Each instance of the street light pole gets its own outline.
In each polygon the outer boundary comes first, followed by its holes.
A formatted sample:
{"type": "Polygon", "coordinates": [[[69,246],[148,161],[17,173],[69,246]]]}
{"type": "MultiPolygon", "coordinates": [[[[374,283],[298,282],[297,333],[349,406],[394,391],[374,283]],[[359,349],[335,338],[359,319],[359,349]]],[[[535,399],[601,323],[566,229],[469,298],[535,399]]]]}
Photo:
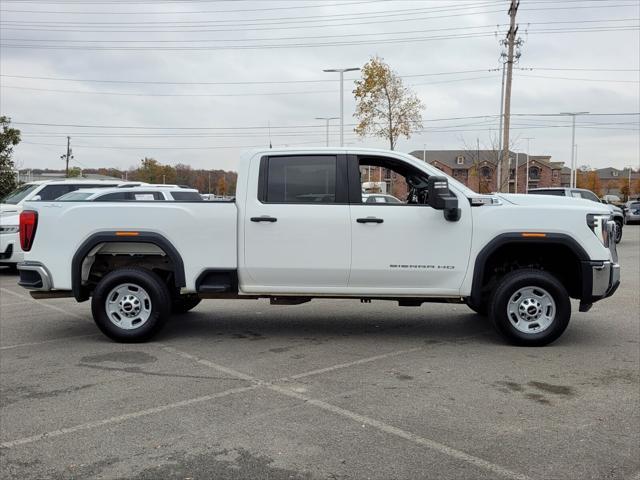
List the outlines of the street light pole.
{"type": "Polygon", "coordinates": [[[575,124],[577,115],[582,115],[590,113],[588,112],[561,112],[560,115],[567,115],[572,117],[572,129],[571,152],[571,176],[570,187],[575,189],[576,185],[576,179],[577,175],[575,162],[576,162],[574,146],[575,146],[575,124]]]}
{"type": "Polygon", "coordinates": [[[340,73],[340,146],[343,147],[344,145],[344,93],[343,89],[344,77],[344,72],[357,71],[361,69],[358,67],[350,67],[352,68],[330,69],[326,69],[322,70],[325,72],[340,73]]]}
{"type": "Polygon", "coordinates": [[[340,118],[338,117],[315,117],[316,120],[321,120],[326,121],[326,145],[328,148],[329,144],[329,124],[330,120],[334,120],[340,118]]]}

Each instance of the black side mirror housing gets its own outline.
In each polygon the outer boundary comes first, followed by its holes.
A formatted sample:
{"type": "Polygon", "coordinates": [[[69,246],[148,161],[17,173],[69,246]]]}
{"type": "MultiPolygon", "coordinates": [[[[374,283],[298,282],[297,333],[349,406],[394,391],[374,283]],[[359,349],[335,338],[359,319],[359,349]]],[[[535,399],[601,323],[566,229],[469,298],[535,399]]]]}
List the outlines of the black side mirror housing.
{"type": "Polygon", "coordinates": [[[458,200],[456,196],[451,194],[448,185],[448,181],[446,177],[436,176],[430,176],[428,180],[428,204],[433,208],[439,210],[443,210],[444,216],[447,221],[458,221],[461,215],[461,211],[458,207],[458,200]]]}

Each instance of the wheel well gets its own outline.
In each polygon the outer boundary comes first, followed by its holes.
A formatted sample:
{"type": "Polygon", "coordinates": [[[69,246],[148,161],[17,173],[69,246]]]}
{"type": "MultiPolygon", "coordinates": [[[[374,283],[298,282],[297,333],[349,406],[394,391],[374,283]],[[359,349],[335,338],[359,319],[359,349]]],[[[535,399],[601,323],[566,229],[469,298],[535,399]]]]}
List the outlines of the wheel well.
{"type": "Polygon", "coordinates": [[[148,269],[159,275],[171,288],[185,286],[184,266],[181,257],[172,245],[160,235],[151,233],[146,233],[131,237],[116,238],[113,232],[105,232],[93,236],[83,243],[74,256],[72,263],[72,287],[75,298],[79,301],[87,300],[98,283],[106,274],[118,268],[136,266],[148,269]]]}
{"type": "Polygon", "coordinates": [[[582,266],[580,257],[570,246],[562,243],[538,243],[515,242],[511,243],[505,243],[492,250],[487,256],[483,266],[476,265],[476,269],[480,269],[474,276],[473,292],[472,297],[481,301],[491,292],[501,277],[512,271],[524,268],[534,268],[551,273],[564,285],[568,292],[570,297],[580,298],[582,293],[582,266]]]}

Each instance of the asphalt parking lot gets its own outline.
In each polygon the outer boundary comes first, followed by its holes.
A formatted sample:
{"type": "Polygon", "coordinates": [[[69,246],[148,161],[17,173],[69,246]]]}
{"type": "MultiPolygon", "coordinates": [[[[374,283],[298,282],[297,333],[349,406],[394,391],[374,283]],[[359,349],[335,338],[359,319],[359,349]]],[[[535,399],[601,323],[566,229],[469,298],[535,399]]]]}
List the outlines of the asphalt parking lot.
{"type": "Polygon", "coordinates": [[[390,302],[317,301],[297,306],[269,306],[267,301],[205,301],[189,314],[175,318],[154,343],[117,345],[96,332],[87,303],[79,304],[70,299],[32,300],[8,272],[0,272],[0,477],[4,479],[46,478],[211,479],[640,479],[640,226],[627,226],[621,245],[622,285],[614,297],[595,305],[589,313],[576,313],[562,339],[546,348],[519,348],[505,345],[488,323],[462,305],[428,305],[417,308],[399,307],[390,302]]]}

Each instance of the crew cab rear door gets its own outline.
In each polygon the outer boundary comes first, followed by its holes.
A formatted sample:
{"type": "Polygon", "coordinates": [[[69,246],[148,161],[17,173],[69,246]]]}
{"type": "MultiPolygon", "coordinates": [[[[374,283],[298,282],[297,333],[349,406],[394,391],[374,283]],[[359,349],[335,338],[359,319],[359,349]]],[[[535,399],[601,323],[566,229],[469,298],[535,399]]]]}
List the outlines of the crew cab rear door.
{"type": "Polygon", "coordinates": [[[244,257],[240,270],[242,289],[247,292],[278,293],[330,293],[347,287],[351,256],[351,236],[350,213],[347,195],[346,160],[345,155],[317,154],[297,155],[280,155],[255,157],[250,166],[246,204],[244,210],[244,251],[239,251],[244,257]]]}

